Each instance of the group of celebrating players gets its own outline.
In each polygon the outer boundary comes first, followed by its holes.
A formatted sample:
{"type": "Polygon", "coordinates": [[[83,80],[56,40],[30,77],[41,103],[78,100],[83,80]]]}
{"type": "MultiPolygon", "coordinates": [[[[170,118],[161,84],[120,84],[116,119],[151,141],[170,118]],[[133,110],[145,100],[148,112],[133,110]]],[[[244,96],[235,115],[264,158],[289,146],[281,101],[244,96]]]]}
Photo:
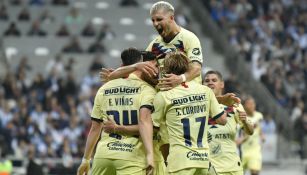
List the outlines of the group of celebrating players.
{"type": "Polygon", "coordinates": [[[201,76],[202,65],[203,61],[200,42],[195,34],[177,25],[174,19],[174,7],[167,2],[160,1],[152,5],[150,13],[153,24],[159,34],[149,45],[144,53],[134,48],[128,48],[121,53],[122,67],[115,70],[105,69],[101,72],[102,79],[106,82],[98,91],[95,98],[94,105],[91,115],[92,125],[86,142],[86,146],[83,158],[78,170],[78,175],[88,174],[90,169],[90,161],[94,153],[91,171],[92,175],[163,175],[167,174],[174,175],[243,175],[243,168],[250,169],[252,175],[258,174],[261,168],[261,154],[260,145],[258,141],[261,135],[261,131],[258,123],[262,118],[261,113],[255,111],[255,101],[250,97],[244,100],[244,107],[240,104],[241,100],[232,93],[223,95],[224,82],[221,74],[217,71],[209,71],[205,74],[203,83],[201,76]],[[237,145],[241,146],[242,153],[240,158],[237,149],[237,145]],[[244,134],[236,134],[241,130],[244,134]]]}

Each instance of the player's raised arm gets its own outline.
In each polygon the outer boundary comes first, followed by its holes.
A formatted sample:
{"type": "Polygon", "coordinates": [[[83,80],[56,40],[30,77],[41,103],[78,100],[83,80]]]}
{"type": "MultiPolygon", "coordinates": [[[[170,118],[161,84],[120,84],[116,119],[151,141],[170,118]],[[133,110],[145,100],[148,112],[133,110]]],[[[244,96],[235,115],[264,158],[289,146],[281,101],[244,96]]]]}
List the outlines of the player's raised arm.
{"type": "Polygon", "coordinates": [[[153,66],[153,65],[148,62],[141,62],[127,66],[124,66],[119,68],[115,70],[109,74],[109,80],[126,77],[131,73],[138,70],[143,72],[147,74],[147,75],[151,77],[155,77],[156,76],[158,72],[157,68],[153,66]]]}
{"type": "Polygon", "coordinates": [[[128,57],[132,54],[128,52],[131,50],[127,50],[123,51],[121,55],[122,63],[123,61],[122,67],[117,68],[116,70],[108,69],[103,68],[100,73],[100,78],[102,82],[106,82],[115,79],[120,78],[124,78],[130,76],[128,75],[132,73],[135,71],[140,71],[144,73],[148,76],[153,78],[157,76],[158,72],[158,71],[157,67],[150,62],[149,61],[153,60],[152,56],[156,57],[152,53],[148,52],[141,52],[143,62],[137,62],[137,61],[130,58],[128,57]]]}

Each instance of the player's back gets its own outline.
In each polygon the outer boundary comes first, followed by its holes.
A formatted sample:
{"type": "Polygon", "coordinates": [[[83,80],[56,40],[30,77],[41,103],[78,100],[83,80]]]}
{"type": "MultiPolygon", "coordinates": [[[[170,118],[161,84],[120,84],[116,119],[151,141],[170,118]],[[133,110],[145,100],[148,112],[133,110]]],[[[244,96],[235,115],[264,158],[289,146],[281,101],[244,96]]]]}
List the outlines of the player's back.
{"type": "MultiPolygon", "coordinates": [[[[94,112],[92,113],[92,117],[96,117],[106,121],[108,116],[115,121],[119,125],[137,125],[139,116],[139,110],[141,106],[146,105],[152,106],[152,102],[156,91],[150,85],[143,81],[133,74],[132,74],[126,79],[119,79],[113,80],[107,83],[99,89],[95,100],[95,104],[98,104],[94,108],[94,112]]],[[[139,138],[139,136],[127,135],[122,135],[115,133],[108,134],[103,132],[101,138],[98,144],[96,151],[95,158],[106,158],[128,160],[141,162],[145,162],[145,153],[142,142],[139,138]]]]}
{"type": "MultiPolygon", "coordinates": [[[[214,94],[211,89],[195,82],[189,82],[182,85],[180,85],[169,91],[162,91],[158,93],[156,98],[163,98],[165,102],[166,120],[166,124],[169,136],[170,152],[168,159],[170,172],[173,172],[183,168],[195,167],[204,168],[208,168],[208,157],[209,149],[207,141],[207,128],[208,118],[212,109],[211,105],[215,105],[219,106],[218,103],[212,104],[212,97],[216,100],[214,94]]],[[[222,108],[219,112],[223,112],[222,108]]],[[[213,113],[217,113],[218,109],[213,113]]]]}

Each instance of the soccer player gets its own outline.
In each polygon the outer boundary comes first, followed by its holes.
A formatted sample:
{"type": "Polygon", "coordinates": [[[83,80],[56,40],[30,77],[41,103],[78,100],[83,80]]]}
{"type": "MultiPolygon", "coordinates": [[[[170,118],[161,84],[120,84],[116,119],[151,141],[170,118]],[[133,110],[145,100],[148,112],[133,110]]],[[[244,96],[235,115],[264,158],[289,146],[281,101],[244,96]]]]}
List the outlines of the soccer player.
{"type": "MultiPolygon", "coordinates": [[[[96,150],[93,161],[92,174],[97,175],[133,174],[140,175],[145,175],[146,163],[147,161],[147,174],[152,174],[153,166],[153,151],[152,144],[152,128],[151,113],[153,109],[152,101],[156,93],[154,88],[139,78],[143,74],[139,71],[136,71],[125,79],[119,79],[113,80],[103,85],[98,91],[96,95],[93,110],[91,115],[92,121],[92,125],[87,140],[84,156],[81,164],[78,169],[78,175],[83,175],[84,173],[88,173],[90,166],[90,159],[97,142],[96,150]],[[115,130],[109,134],[103,131],[102,132],[103,122],[109,120],[114,120],[119,125],[138,125],[142,140],[137,136],[119,133],[115,130]]],[[[142,60],[141,52],[135,49],[131,48],[123,51],[122,55],[123,63],[128,60],[136,62],[142,60]]]]}
{"type": "MultiPolygon", "coordinates": [[[[130,64],[119,68],[114,71],[112,71],[111,76],[106,73],[105,76],[106,77],[105,80],[108,80],[127,76],[131,73],[137,70],[146,72],[142,74],[141,79],[147,82],[153,86],[154,87],[157,83],[157,78],[147,76],[146,69],[150,71],[157,71],[155,70],[156,60],[152,61],[155,57],[155,55],[154,55],[149,52],[142,52],[143,58],[143,62],[139,62],[135,64],[130,64]]],[[[161,141],[162,139],[162,135],[166,135],[159,132],[154,132],[153,137],[154,159],[154,168],[155,166],[153,173],[155,175],[162,175],[166,174],[166,168],[163,157],[160,150],[160,147],[162,143],[161,141]]],[[[130,126],[120,125],[116,124],[113,120],[109,120],[105,122],[103,128],[106,133],[110,133],[115,130],[121,133],[126,134],[138,134],[138,125],[128,125],[130,126]]]]}
{"type": "MultiPolygon", "coordinates": [[[[237,131],[237,125],[241,126],[247,135],[251,135],[253,132],[253,125],[250,120],[247,119],[245,110],[241,104],[236,107],[230,107],[222,105],[227,112],[227,124],[224,126],[217,124],[213,119],[209,119],[208,139],[210,151],[210,161],[213,166],[210,170],[210,174],[227,175],[243,175],[243,169],[242,164],[240,158],[237,153],[237,149],[235,139],[237,131]]],[[[216,71],[208,71],[205,75],[203,84],[211,88],[216,96],[222,95],[224,87],[224,83],[223,78],[220,72],[216,71]]]]}
{"type": "Polygon", "coordinates": [[[264,141],[264,136],[262,133],[260,123],[263,118],[263,114],[257,111],[256,110],[256,104],[254,98],[250,96],[249,96],[243,101],[244,108],[247,114],[247,116],[254,124],[254,131],[253,135],[249,136],[244,136],[243,138],[239,139],[238,144],[242,143],[241,146],[242,155],[242,159],[244,171],[246,170],[250,170],[251,175],[258,175],[262,167],[262,159],[261,146],[261,142],[264,141]]]}
{"type": "Polygon", "coordinates": [[[173,74],[171,73],[167,74],[163,73],[163,79],[161,76],[160,90],[168,90],[184,82],[194,80],[200,84],[202,83],[201,76],[201,69],[203,61],[201,44],[197,36],[193,33],[176,24],[174,15],[175,11],[173,6],[169,3],[164,1],[159,1],[152,5],[150,12],[151,17],[153,25],[159,34],[149,45],[146,50],[151,51],[156,55],[160,57],[160,69],[163,70],[163,59],[167,53],[177,51],[183,52],[187,56],[189,60],[188,64],[189,66],[188,70],[184,73],[180,75],[173,74]]]}
{"type": "MultiPolygon", "coordinates": [[[[168,165],[168,171],[170,175],[205,175],[208,173],[209,163],[209,147],[207,141],[208,120],[211,116],[217,123],[224,125],[227,123],[226,114],[223,108],[219,104],[212,90],[209,88],[194,81],[190,81],[177,86],[171,90],[158,92],[154,99],[154,103],[155,111],[152,115],[154,126],[159,127],[166,122],[170,146],[169,155],[167,159],[168,165]]],[[[189,60],[183,53],[178,52],[167,54],[167,55],[164,61],[164,72],[179,75],[184,74],[189,68],[189,60]]]]}

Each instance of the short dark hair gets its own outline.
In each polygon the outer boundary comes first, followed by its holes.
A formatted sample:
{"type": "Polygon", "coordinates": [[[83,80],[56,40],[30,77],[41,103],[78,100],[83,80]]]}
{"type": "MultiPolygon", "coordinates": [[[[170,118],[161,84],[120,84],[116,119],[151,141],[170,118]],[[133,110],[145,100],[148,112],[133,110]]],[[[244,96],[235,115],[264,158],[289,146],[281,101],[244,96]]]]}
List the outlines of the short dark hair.
{"type": "Polygon", "coordinates": [[[142,60],[142,55],[141,51],[138,50],[138,49],[131,47],[130,48],[123,50],[121,54],[121,57],[123,65],[126,66],[134,64],[142,60]]]}
{"type": "Polygon", "coordinates": [[[143,58],[144,63],[146,61],[151,61],[156,59],[156,55],[152,52],[148,51],[141,51],[143,58]]]}
{"type": "Polygon", "coordinates": [[[214,74],[218,76],[216,77],[218,77],[220,81],[224,81],[223,78],[222,74],[218,71],[214,70],[209,70],[211,71],[207,71],[204,76],[205,77],[210,74],[214,74]]]}
{"type": "Polygon", "coordinates": [[[187,57],[187,56],[180,52],[171,52],[166,55],[164,62],[164,72],[168,74],[172,73],[173,74],[179,75],[183,74],[188,70],[189,66],[189,61],[187,57]]]}

